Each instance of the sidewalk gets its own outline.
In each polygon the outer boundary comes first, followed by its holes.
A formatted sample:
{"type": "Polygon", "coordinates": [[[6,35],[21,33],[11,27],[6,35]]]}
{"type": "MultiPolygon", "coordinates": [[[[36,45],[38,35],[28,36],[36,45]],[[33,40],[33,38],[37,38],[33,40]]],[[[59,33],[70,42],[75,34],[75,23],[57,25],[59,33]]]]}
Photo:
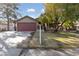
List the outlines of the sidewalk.
{"type": "Polygon", "coordinates": [[[79,56],[79,48],[73,49],[63,49],[59,50],[49,49],[41,49],[37,48],[39,49],[25,49],[23,53],[22,52],[21,56],[79,56]]]}

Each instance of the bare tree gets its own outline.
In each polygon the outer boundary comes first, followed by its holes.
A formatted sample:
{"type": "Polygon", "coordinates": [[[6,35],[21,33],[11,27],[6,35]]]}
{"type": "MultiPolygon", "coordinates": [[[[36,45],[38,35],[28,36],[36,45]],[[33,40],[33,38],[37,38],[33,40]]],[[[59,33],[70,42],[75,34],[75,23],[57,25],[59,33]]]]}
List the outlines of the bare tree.
{"type": "Polygon", "coordinates": [[[18,11],[19,8],[18,8],[20,4],[12,3],[1,3],[0,6],[0,17],[8,19],[7,20],[7,29],[9,32],[9,24],[10,20],[14,19],[18,19],[17,18],[20,14],[18,11]]]}

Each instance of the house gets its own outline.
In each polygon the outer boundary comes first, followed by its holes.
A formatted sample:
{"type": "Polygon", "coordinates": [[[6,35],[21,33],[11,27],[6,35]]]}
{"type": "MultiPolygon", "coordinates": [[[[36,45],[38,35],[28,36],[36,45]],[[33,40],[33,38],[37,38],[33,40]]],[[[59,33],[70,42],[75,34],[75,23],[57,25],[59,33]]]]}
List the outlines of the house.
{"type": "Polygon", "coordinates": [[[36,23],[35,19],[32,19],[34,18],[27,16],[25,16],[17,20],[17,24],[16,28],[17,26],[16,30],[19,31],[36,31],[37,25],[37,21],[36,23]]]}
{"type": "Polygon", "coordinates": [[[76,22],[75,26],[77,31],[79,31],[79,21],[76,21],[76,22]]]}
{"type": "MultiPolygon", "coordinates": [[[[5,30],[7,30],[7,21],[6,20],[2,21],[4,20],[0,20],[0,31],[5,30]]],[[[14,25],[13,20],[10,20],[9,25],[9,30],[12,31],[14,30],[14,25]]]]}

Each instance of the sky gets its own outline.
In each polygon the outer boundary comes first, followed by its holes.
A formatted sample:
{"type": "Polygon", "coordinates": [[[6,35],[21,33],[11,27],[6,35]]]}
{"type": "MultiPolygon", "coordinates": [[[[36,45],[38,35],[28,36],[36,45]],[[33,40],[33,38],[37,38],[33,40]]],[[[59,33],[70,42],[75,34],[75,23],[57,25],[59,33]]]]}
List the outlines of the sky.
{"type": "Polygon", "coordinates": [[[22,3],[24,4],[20,4],[19,8],[20,14],[21,12],[22,17],[25,16],[29,16],[34,18],[38,18],[36,17],[40,16],[41,13],[44,13],[44,5],[41,3],[22,3]]]}

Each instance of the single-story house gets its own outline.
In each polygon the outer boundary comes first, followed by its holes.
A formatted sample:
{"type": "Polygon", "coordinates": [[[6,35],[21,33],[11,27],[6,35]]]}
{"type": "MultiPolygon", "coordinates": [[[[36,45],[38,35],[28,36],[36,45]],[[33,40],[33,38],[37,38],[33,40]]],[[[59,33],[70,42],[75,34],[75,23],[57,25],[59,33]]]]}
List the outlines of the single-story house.
{"type": "MultiPolygon", "coordinates": [[[[6,20],[4,21],[0,21],[0,31],[5,30],[7,30],[7,21],[6,20]]],[[[9,25],[9,29],[10,31],[14,31],[14,25],[13,20],[10,20],[9,25]]]]}
{"type": "Polygon", "coordinates": [[[75,27],[78,32],[79,30],[79,21],[76,21],[75,27]]]}
{"type": "Polygon", "coordinates": [[[16,25],[17,23],[16,28],[16,30],[19,31],[36,31],[37,25],[37,24],[36,20],[31,17],[27,16],[25,16],[17,20],[16,25]]]}

